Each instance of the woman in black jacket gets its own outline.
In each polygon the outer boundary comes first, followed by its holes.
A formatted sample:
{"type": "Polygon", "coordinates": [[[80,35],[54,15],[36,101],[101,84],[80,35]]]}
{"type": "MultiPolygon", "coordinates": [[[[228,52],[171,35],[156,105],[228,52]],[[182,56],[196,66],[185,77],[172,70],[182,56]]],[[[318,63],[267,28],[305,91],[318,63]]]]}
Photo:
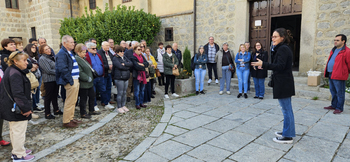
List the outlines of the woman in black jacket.
{"type": "Polygon", "coordinates": [[[26,131],[28,122],[31,118],[32,111],[31,106],[31,85],[29,80],[23,70],[27,69],[27,61],[28,55],[24,53],[20,52],[12,52],[8,59],[6,57],[5,61],[7,61],[8,67],[5,72],[4,77],[0,85],[0,100],[1,106],[0,110],[1,118],[9,121],[10,135],[11,140],[13,149],[12,152],[12,157],[16,160],[30,160],[35,158],[31,155],[27,155],[28,151],[24,148],[25,136],[26,131]],[[19,107],[20,113],[13,112],[13,107],[19,107]],[[13,105],[16,104],[17,106],[13,105]]]}
{"type": "Polygon", "coordinates": [[[274,49],[274,63],[269,63],[258,59],[258,62],[251,63],[252,66],[260,66],[264,69],[273,70],[273,75],[272,79],[273,85],[273,98],[278,99],[279,103],[282,108],[282,112],[284,116],[284,123],[282,132],[274,132],[277,137],[272,140],[278,143],[293,143],[293,137],[295,137],[295,126],[291,100],[291,96],[295,95],[295,91],[294,80],[292,72],[292,52],[288,44],[290,40],[290,36],[287,33],[286,29],[282,28],[277,28],[273,33],[272,39],[273,43],[276,47],[274,49]]]}
{"type": "MultiPolygon", "coordinates": [[[[267,76],[267,69],[263,69],[261,66],[255,67],[256,66],[251,66],[250,72],[252,77],[253,77],[255,89],[255,98],[263,99],[265,91],[265,79],[267,76]]],[[[264,62],[267,62],[268,60],[268,54],[266,50],[265,52],[262,45],[260,42],[256,42],[255,46],[254,47],[255,49],[251,56],[251,62],[256,62],[258,58],[264,62]]]]}
{"type": "Polygon", "coordinates": [[[124,48],[120,46],[115,46],[113,51],[117,54],[112,58],[113,66],[112,74],[117,88],[117,100],[118,112],[123,113],[129,111],[129,109],[125,106],[126,102],[126,91],[128,87],[128,80],[130,76],[130,72],[129,70],[133,65],[131,61],[126,57],[124,55],[124,48]]]}

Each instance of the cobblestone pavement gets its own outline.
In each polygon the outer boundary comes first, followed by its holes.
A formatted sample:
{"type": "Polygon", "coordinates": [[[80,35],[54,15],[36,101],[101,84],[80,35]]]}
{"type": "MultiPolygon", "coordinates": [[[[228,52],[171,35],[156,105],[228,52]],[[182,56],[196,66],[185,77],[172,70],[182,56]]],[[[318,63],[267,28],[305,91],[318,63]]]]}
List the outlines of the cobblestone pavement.
{"type": "Polygon", "coordinates": [[[312,100],[292,97],[292,102],[295,119],[297,137],[294,140],[293,144],[279,144],[272,141],[275,131],[281,131],[283,124],[283,117],[277,100],[273,99],[271,94],[267,94],[263,100],[253,99],[253,93],[249,95],[248,99],[241,98],[237,99],[237,90],[231,90],[231,95],[218,95],[218,85],[212,85],[210,87],[205,86],[206,94],[185,98],[166,100],[164,114],[162,120],[151,134],[127,156],[121,161],[154,162],[172,161],[177,162],[222,161],[228,162],[233,161],[254,161],[265,162],[278,161],[282,162],[303,161],[323,161],[346,162],[350,161],[350,135],[348,135],[350,123],[350,110],[349,106],[345,106],[345,112],[339,115],[335,115],[330,111],[324,110],[323,107],[331,105],[329,101],[312,100]],[[168,119],[163,120],[167,115],[168,119]]]}

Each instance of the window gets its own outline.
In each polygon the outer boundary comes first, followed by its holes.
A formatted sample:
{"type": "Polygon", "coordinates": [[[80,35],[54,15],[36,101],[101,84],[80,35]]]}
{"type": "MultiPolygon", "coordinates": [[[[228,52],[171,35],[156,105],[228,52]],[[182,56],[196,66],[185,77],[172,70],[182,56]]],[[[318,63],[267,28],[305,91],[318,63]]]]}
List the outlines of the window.
{"type": "Polygon", "coordinates": [[[5,0],[6,6],[6,8],[9,8],[18,9],[18,0],[5,0]]]}
{"type": "Polygon", "coordinates": [[[133,0],[122,0],[122,3],[131,2],[133,0]]]}
{"type": "Polygon", "coordinates": [[[31,30],[32,38],[35,38],[36,40],[36,31],[35,27],[31,27],[31,30]]]}
{"type": "Polygon", "coordinates": [[[173,28],[172,27],[170,28],[165,28],[165,41],[173,41],[173,28]]]}
{"type": "Polygon", "coordinates": [[[90,9],[96,9],[96,0],[89,0],[89,3],[90,9]]]}

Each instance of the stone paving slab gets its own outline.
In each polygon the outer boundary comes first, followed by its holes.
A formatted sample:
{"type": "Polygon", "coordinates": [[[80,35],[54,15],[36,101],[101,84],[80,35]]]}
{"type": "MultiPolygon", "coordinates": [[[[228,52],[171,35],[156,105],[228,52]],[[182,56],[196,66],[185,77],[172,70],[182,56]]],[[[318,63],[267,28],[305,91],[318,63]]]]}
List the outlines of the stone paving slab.
{"type": "Polygon", "coordinates": [[[198,113],[187,111],[181,111],[176,113],[175,112],[174,116],[180,117],[185,119],[193,117],[199,115],[198,113]]]}
{"type": "Polygon", "coordinates": [[[279,159],[285,154],[285,152],[267,147],[259,144],[253,143],[252,143],[240,150],[229,158],[238,161],[242,161],[259,162],[263,162],[261,161],[268,162],[276,161],[279,159]]]}
{"type": "Polygon", "coordinates": [[[349,129],[349,127],[347,127],[339,125],[332,124],[320,122],[319,122],[312,128],[311,128],[307,134],[309,136],[317,137],[322,139],[326,139],[328,141],[332,141],[340,143],[342,142],[346,134],[349,129]]]}
{"type": "MultiPolygon", "coordinates": [[[[274,135],[275,131],[276,130],[270,130],[264,134],[254,141],[255,143],[259,144],[272,148],[284,151],[287,151],[294,145],[290,144],[281,144],[273,142],[272,143],[272,139],[276,136],[274,135]]],[[[298,143],[296,142],[302,137],[300,136],[296,136],[293,140],[294,143],[298,143]]]]}
{"type": "Polygon", "coordinates": [[[238,122],[242,123],[247,121],[255,117],[256,117],[256,115],[244,113],[245,112],[236,112],[234,113],[224,117],[224,119],[232,120],[238,122]]]}
{"type": "Polygon", "coordinates": [[[350,146],[350,139],[345,139],[338,151],[337,155],[343,158],[350,159],[350,148],[349,150],[350,146]]]}
{"type": "Polygon", "coordinates": [[[167,133],[175,135],[179,135],[184,133],[188,131],[188,130],[181,128],[171,125],[168,125],[168,126],[165,131],[167,133]]]}
{"type": "Polygon", "coordinates": [[[217,132],[202,128],[197,128],[199,129],[192,130],[186,133],[181,135],[174,138],[172,139],[174,140],[182,143],[187,145],[195,147],[204,143],[214,138],[220,134],[221,133],[217,132]]]}
{"type": "Polygon", "coordinates": [[[167,123],[159,123],[154,129],[150,135],[148,136],[153,137],[159,137],[164,131],[167,125],[167,123]]]}
{"type": "Polygon", "coordinates": [[[187,154],[202,160],[207,161],[221,161],[225,159],[231,154],[233,154],[230,152],[225,150],[212,146],[205,144],[204,144],[187,153],[187,154]]]}
{"type": "Polygon", "coordinates": [[[204,115],[200,115],[196,116],[192,118],[187,119],[176,123],[174,125],[185,128],[190,129],[194,129],[209,123],[213,121],[217,120],[217,118],[204,115]]]}
{"type": "Polygon", "coordinates": [[[135,161],[138,162],[167,162],[168,160],[151,152],[145,152],[143,156],[137,160],[135,161]]]}
{"type": "Polygon", "coordinates": [[[212,130],[222,133],[223,133],[234,128],[239,126],[241,123],[229,120],[224,119],[220,119],[220,120],[213,122],[202,127],[212,130]]]}
{"type": "Polygon", "coordinates": [[[257,137],[248,134],[235,131],[229,131],[225,133],[208,142],[208,144],[233,152],[235,152],[237,151],[255,139],[257,137]]]}
{"type": "Polygon", "coordinates": [[[202,114],[206,115],[214,117],[219,118],[229,115],[230,113],[226,111],[223,111],[222,108],[218,108],[204,113],[202,114]]]}
{"type": "Polygon", "coordinates": [[[150,148],[150,151],[165,158],[169,160],[171,160],[177,157],[182,155],[184,153],[192,149],[192,147],[186,145],[170,140],[154,147],[150,148]]]}
{"type": "Polygon", "coordinates": [[[159,144],[168,140],[169,139],[173,138],[174,136],[170,134],[165,133],[163,134],[158,138],[156,140],[152,145],[155,146],[159,144]]]}
{"type": "Polygon", "coordinates": [[[130,160],[132,161],[137,159],[142,155],[144,151],[150,147],[152,143],[157,139],[155,138],[147,137],[149,138],[147,138],[143,141],[127,155],[124,159],[126,160],[130,160]]]}
{"type": "Polygon", "coordinates": [[[187,155],[185,154],[180,157],[172,161],[173,162],[203,162],[203,161],[187,155]]]}

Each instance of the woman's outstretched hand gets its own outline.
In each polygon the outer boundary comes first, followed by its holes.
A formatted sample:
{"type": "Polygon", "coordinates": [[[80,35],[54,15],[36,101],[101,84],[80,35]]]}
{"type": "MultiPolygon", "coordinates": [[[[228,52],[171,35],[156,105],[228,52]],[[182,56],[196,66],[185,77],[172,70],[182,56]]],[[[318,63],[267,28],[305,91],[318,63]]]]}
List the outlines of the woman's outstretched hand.
{"type": "Polygon", "coordinates": [[[251,62],[251,66],[262,66],[262,62],[263,63],[260,59],[256,59],[259,61],[255,62],[251,62]]]}

